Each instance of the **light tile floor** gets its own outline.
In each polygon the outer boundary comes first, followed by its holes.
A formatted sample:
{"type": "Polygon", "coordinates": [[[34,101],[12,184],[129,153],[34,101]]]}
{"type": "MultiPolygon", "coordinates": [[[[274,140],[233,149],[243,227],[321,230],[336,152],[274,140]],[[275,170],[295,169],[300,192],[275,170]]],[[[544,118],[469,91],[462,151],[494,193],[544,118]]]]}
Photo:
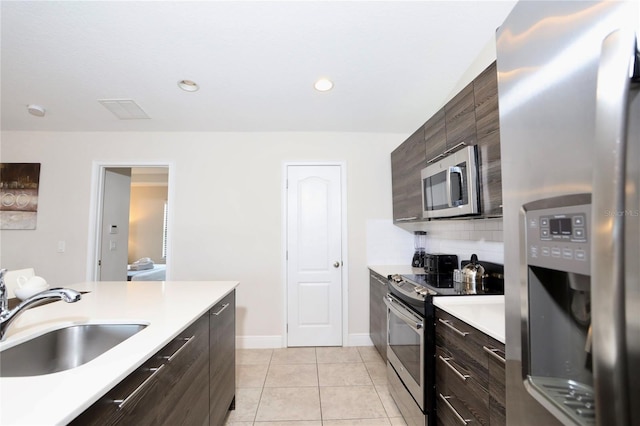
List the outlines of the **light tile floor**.
{"type": "Polygon", "coordinates": [[[406,425],[388,390],[385,364],[374,347],[314,347],[308,348],[261,349],[237,349],[236,354],[236,409],[229,413],[226,426],[351,426],[406,425]]]}

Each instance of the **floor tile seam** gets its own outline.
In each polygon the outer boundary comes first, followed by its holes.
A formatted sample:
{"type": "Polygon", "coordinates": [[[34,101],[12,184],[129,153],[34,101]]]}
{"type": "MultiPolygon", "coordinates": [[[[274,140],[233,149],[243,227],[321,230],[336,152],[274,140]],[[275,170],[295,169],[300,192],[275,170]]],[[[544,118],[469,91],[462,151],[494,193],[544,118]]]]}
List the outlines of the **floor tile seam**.
{"type": "Polygon", "coordinates": [[[317,388],[321,386],[315,385],[305,385],[297,384],[295,385],[273,386],[264,386],[263,389],[267,388],[268,389],[275,389],[294,388],[317,388]]]}
{"type": "Polygon", "coordinates": [[[317,351],[317,347],[315,351],[316,355],[316,377],[318,385],[317,386],[318,395],[318,399],[320,411],[320,419],[321,425],[324,424],[323,410],[322,403],[322,399],[320,389],[320,369],[318,361],[317,351]]]}
{"type": "Polygon", "coordinates": [[[331,384],[325,385],[320,384],[316,387],[322,388],[335,387],[341,387],[339,388],[348,387],[367,387],[376,386],[373,382],[369,384],[331,384]]]}
{"type": "MultiPolygon", "coordinates": [[[[391,418],[390,414],[385,405],[383,401],[377,386],[374,383],[374,388],[377,395],[386,414],[388,419],[392,419],[391,418]]],[[[394,402],[396,401],[391,398],[391,401],[393,404],[397,404],[394,402]]],[[[399,412],[399,410],[396,405],[396,409],[397,408],[399,412]]]]}
{"type": "Polygon", "coordinates": [[[267,376],[272,362],[273,356],[273,352],[272,350],[272,354],[267,365],[267,368],[262,385],[260,388],[260,395],[258,399],[258,403],[256,406],[255,412],[253,416],[252,426],[253,424],[254,426],[257,420],[257,416],[260,406],[264,392],[267,376]]]}

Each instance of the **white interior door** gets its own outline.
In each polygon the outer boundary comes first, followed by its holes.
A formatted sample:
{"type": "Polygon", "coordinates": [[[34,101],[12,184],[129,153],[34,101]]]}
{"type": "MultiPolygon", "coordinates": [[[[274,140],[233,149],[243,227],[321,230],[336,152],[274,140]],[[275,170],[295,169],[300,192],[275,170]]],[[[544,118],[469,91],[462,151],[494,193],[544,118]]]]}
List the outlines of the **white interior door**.
{"type": "Polygon", "coordinates": [[[101,281],[127,281],[129,218],[131,175],[131,168],[107,168],[105,171],[104,180],[100,235],[100,248],[97,279],[101,281]]]}
{"type": "Polygon", "coordinates": [[[342,204],[341,165],[289,165],[287,169],[287,318],[287,346],[342,346],[342,204]]]}

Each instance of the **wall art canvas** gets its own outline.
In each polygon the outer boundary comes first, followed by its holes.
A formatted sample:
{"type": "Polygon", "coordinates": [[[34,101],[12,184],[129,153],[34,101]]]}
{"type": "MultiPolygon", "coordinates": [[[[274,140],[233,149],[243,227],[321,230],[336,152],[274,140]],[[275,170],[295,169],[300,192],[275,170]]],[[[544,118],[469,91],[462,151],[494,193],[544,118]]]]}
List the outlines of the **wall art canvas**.
{"type": "Polygon", "coordinates": [[[36,229],[40,167],[40,163],[0,163],[0,229],[14,229],[27,230],[36,229]]]}

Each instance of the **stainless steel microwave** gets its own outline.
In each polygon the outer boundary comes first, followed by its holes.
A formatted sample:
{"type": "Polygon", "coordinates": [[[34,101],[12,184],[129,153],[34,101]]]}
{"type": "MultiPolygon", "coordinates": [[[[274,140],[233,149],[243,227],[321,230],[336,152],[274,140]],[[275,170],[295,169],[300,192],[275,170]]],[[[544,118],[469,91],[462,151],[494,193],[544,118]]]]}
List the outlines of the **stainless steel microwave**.
{"type": "Polygon", "coordinates": [[[480,214],[480,195],[478,177],[477,154],[476,145],[466,147],[436,162],[429,165],[421,171],[422,187],[423,218],[442,218],[480,214]]]}

